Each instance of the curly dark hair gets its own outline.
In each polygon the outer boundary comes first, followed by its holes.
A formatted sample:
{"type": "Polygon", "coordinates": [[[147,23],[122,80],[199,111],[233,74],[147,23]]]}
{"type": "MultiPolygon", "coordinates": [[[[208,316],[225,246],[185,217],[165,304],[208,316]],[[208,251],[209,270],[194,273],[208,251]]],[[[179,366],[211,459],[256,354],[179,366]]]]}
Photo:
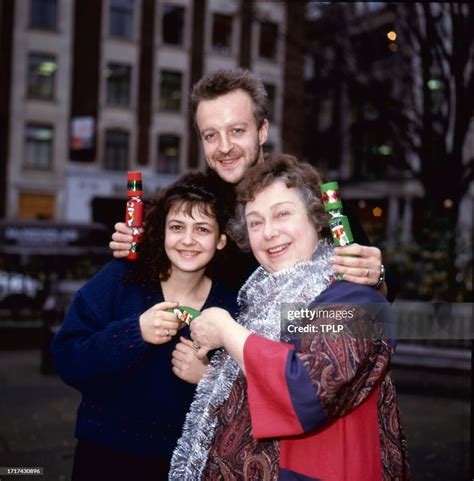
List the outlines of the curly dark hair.
{"type": "Polygon", "coordinates": [[[262,127],[264,121],[268,116],[268,95],[264,86],[260,79],[249,71],[239,68],[221,69],[210,73],[201,78],[193,87],[191,95],[191,103],[194,120],[199,103],[204,100],[212,100],[219,97],[238,90],[242,90],[248,94],[252,100],[253,110],[258,130],[262,127]]]}
{"type": "MultiPolygon", "coordinates": [[[[139,245],[139,255],[134,268],[129,274],[127,280],[138,281],[142,284],[158,283],[169,278],[171,264],[165,252],[165,237],[166,217],[171,208],[178,205],[182,206],[186,215],[191,216],[196,208],[200,213],[216,219],[219,229],[219,234],[224,233],[228,221],[233,212],[233,202],[229,201],[225,186],[215,173],[206,173],[192,172],[184,175],[177,181],[158,193],[154,199],[145,204],[146,211],[144,219],[144,229],[142,241],[139,245]]],[[[206,269],[206,275],[212,276],[216,258],[223,251],[218,251],[206,269]]]]}
{"type": "Polygon", "coordinates": [[[241,182],[237,185],[236,192],[237,203],[235,215],[229,222],[228,231],[241,250],[250,251],[248,232],[245,217],[245,207],[246,203],[254,200],[257,194],[277,181],[284,181],[287,187],[297,189],[305,205],[308,216],[318,231],[320,231],[328,226],[328,214],[325,213],[321,197],[320,186],[322,182],[322,177],[318,170],[310,164],[298,161],[297,157],[279,153],[266,154],[263,162],[254,166],[249,169],[241,182]]]}

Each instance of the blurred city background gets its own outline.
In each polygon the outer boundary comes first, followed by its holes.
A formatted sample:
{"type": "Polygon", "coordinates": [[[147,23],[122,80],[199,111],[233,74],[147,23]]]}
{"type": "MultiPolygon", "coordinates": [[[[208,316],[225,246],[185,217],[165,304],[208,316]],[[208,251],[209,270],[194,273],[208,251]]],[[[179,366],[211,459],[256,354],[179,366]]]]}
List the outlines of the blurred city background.
{"type": "Polygon", "coordinates": [[[470,2],[424,3],[207,0],[0,0],[0,466],[45,466],[45,480],[69,479],[74,446],[73,426],[79,395],[58,380],[48,349],[74,291],[112,257],[107,246],[114,223],[125,218],[126,170],[143,171],[145,197],[149,197],[187,171],[206,167],[189,112],[189,89],[203,74],[224,67],[248,67],[263,80],[269,95],[271,128],[265,150],[290,152],[320,168],[328,180],[338,180],[342,195],[361,220],[373,244],[381,248],[386,269],[398,278],[400,288],[394,305],[403,323],[448,325],[448,335],[403,336],[393,363],[407,435],[414,480],[464,481],[472,478],[470,473],[473,265],[474,61],[474,7],[470,2]]]}

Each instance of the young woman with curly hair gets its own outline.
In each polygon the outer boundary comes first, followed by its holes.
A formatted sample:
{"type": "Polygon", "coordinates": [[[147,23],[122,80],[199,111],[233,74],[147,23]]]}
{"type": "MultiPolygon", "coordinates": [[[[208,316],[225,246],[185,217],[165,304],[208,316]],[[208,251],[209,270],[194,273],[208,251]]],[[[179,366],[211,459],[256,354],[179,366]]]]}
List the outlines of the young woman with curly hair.
{"type": "Polygon", "coordinates": [[[170,456],[178,438],[197,383],[207,368],[207,360],[199,360],[190,338],[189,328],[181,323],[170,309],[182,304],[200,310],[214,305],[236,312],[235,292],[225,288],[210,277],[215,258],[226,246],[225,228],[229,215],[215,176],[196,173],[186,175],[162,192],[147,206],[144,237],[137,262],[115,260],[109,263],[76,293],[63,324],[53,341],[52,350],[60,376],[65,382],[81,392],[82,400],[78,410],[75,435],[78,439],[72,476],[72,480],[138,479],[142,481],[167,479],[170,456]]]}

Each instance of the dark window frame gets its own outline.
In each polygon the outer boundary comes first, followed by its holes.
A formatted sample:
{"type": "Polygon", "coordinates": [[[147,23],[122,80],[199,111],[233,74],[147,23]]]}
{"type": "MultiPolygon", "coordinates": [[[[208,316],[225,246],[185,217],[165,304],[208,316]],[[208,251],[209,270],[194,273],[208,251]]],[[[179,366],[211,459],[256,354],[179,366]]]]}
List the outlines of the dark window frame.
{"type": "Polygon", "coordinates": [[[183,106],[183,84],[184,76],[183,72],[174,70],[163,69],[160,71],[159,100],[159,110],[162,112],[182,112],[183,106]],[[179,99],[175,100],[171,99],[174,93],[178,92],[178,89],[171,90],[171,84],[165,80],[168,75],[168,80],[173,76],[179,77],[179,99]],[[173,102],[177,102],[177,105],[173,106],[173,102]],[[168,94],[166,98],[163,95],[168,94]]]}
{"type": "Polygon", "coordinates": [[[104,156],[103,154],[104,162],[104,170],[113,171],[125,171],[129,169],[130,153],[130,133],[128,130],[119,128],[107,128],[104,132],[104,156]],[[110,156],[113,148],[114,153],[118,152],[120,156],[110,156]],[[110,137],[115,136],[115,139],[110,137]]]}
{"type": "Polygon", "coordinates": [[[26,170],[30,170],[51,171],[53,167],[53,159],[54,137],[55,132],[54,125],[52,124],[40,122],[29,121],[25,123],[24,140],[24,144],[25,152],[23,158],[23,168],[26,170]],[[38,157],[33,156],[30,160],[29,154],[30,149],[34,147],[36,153],[41,152],[46,146],[48,149],[47,160],[47,164],[43,166],[42,162],[38,162],[38,157]],[[47,139],[42,139],[31,135],[29,131],[34,129],[41,130],[50,130],[50,137],[47,139]]]}
{"type": "Polygon", "coordinates": [[[58,0],[30,0],[29,25],[29,29],[41,30],[53,32],[57,32],[58,28],[58,0]],[[53,18],[49,21],[45,21],[48,10],[51,6],[54,10],[53,12],[49,12],[53,18]],[[35,15],[39,15],[40,17],[36,16],[36,21],[34,21],[35,15]],[[42,20],[38,20],[39,17],[42,20]]]}
{"type": "Polygon", "coordinates": [[[164,3],[162,6],[161,25],[161,39],[163,44],[165,45],[177,47],[184,47],[185,41],[186,10],[185,6],[164,3]],[[179,17],[178,19],[179,29],[172,28],[173,12],[179,17]],[[178,40],[177,42],[169,41],[173,35],[174,33],[178,40]],[[166,22],[165,20],[169,15],[169,18],[166,22]]]}
{"type": "Polygon", "coordinates": [[[232,15],[215,12],[212,16],[211,43],[211,50],[215,53],[222,55],[231,55],[233,50],[233,37],[234,19],[232,15]],[[216,43],[218,39],[216,37],[221,35],[227,33],[227,37],[222,44],[216,43]],[[219,25],[215,22],[218,20],[223,24],[219,25]],[[226,28],[226,23],[230,24],[230,28],[226,28]],[[215,29],[218,27],[218,30],[215,29]]]}
{"type": "Polygon", "coordinates": [[[279,48],[278,44],[279,42],[279,27],[278,23],[269,21],[262,21],[260,25],[258,55],[259,58],[271,61],[276,61],[277,59],[279,48]],[[268,55],[261,50],[266,48],[270,48],[272,52],[268,55]]]}
{"type": "Polygon", "coordinates": [[[110,62],[107,64],[106,93],[106,105],[110,107],[129,108],[131,104],[132,82],[132,65],[116,62],[110,62]],[[124,80],[117,80],[113,82],[112,78],[114,74],[113,69],[117,73],[121,68],[128,73],[125,77],[128,81],[128,85],[125,84],[124,80]]]}
{"type": "Polygon", "coordinates": [[[160,133],[157,138],[157,165],[156,169],[158,173],[163,174],[179,174],[180,170],[180,158],[181,154],[182,142],[181,136],[175,133],[160,133]],[[166,147],[168,148],[173,147],[177,148],[177,155],[173,157],[171,156],[166,156],[166,153],[164,151],[166,147]],[[163,146],[163,140],[177,140],[177,145],[175,146],[171,145],[171,141],[167,146],[163,146]],[[164,155],[163,162],[161,157],[162,153],[164,155]]]}
{"type": "Polygon", "coordinates": [[[128,0],[131,4],[127,5],[127,0],[125,0],[109,0],[108,23],[108,35],[112,38],[127,40],[133,40],[135,31],[134,25],[135,19],[135,8],[136,6],[134,0],[128,0]]]}
{"type": "Polygon", "coordinates": [[[27,98],[32,99],[51,101],[55,99],[56,85],[56,72],[58,68],[57,60],[55,55],[50,53],[33,51],[28,54],[26,93],[27,98]],[[35,57],[44,59],[40,62],[37,62],[36,68],[38,68],[42,62],[50,61],[56,65],[54,72],[49,76],[42,76],[39,73],[35,76],[31,75],[32,71],[32,59],[35,57]],[[46,80],[41,80],[41,77],[52,79],[47,83],[50,83],[50,93],[45,95],[39,93],[43,85],[46,85],[46,80]]]}

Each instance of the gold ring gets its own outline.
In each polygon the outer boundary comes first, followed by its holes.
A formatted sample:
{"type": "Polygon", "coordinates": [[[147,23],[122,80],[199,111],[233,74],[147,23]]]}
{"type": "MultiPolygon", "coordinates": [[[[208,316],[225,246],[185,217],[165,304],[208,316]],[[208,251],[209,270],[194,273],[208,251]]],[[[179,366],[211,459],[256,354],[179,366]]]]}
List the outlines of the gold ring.
{"type": "Polygon", "coordinates": [[[202,347],[200,345],[193,341],[192,347],[196,350],[198,350],[202,347]]]}
{"type": "Polygon", "coordinates": [[[369,277],[369,274],[370,272],[368,267],[367,270],[366,276],[369,277]]]}

